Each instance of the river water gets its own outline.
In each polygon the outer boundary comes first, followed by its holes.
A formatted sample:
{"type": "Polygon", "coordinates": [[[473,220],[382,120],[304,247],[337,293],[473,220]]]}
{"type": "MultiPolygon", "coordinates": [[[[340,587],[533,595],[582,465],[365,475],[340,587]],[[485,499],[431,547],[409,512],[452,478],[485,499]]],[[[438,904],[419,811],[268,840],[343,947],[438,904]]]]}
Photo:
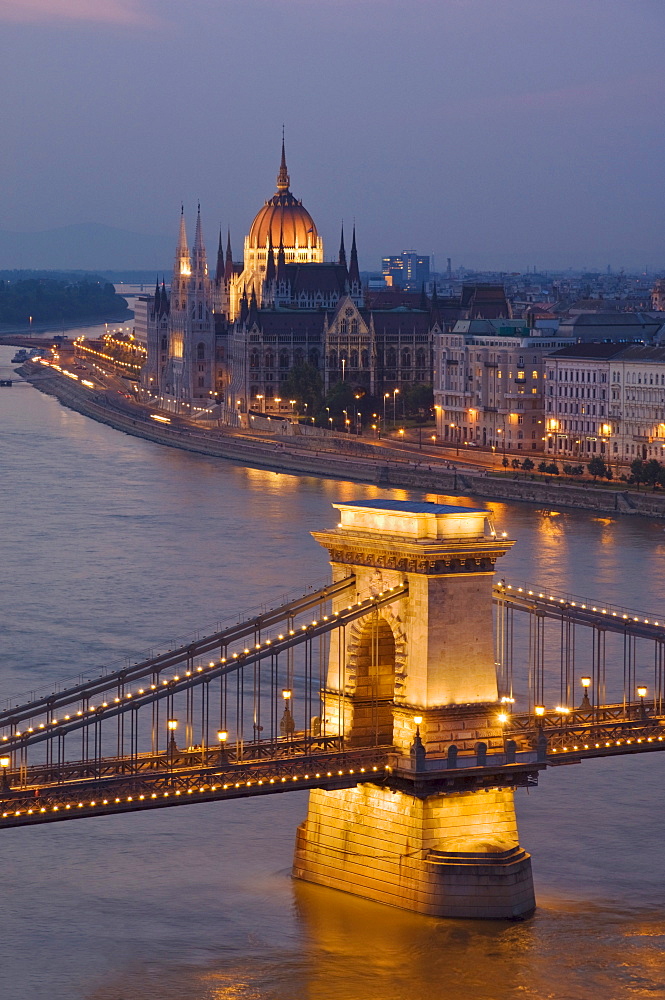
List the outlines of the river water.
{"type": "MultiPolygon", "coordinates": [[[[539,907],[533,920],[519,924],[436,921],[291,881],[289,873],[295,830],[307,807],[304,793],[11,830],[0,837],[0,996],[17,1000],[506,1000],[665,998],[665,868],[663,842],[665,755],[647,754],[550,770],[535,790],[517,792],[521,842],[532,854],[539,907]]],[[[333,500],[388,495],[372,487],[257,471],[133,439],[81,416],[25,384],[0,390],[0,502],[2,533],[0,699],[53,690],[54,685],[141,651],[327,576],[327,560],[308,532],[334,523],[333,500]]],[[[518,540],[501,567],[507,577],[663,614],[665,535],[661,524],[643,519],[612,520],[581,512],[545,518],[530,506],[493,505],[498,527],[518,540]]],[[[0,374],[6,372],[12,349],[0,348],[0,374]]]]}

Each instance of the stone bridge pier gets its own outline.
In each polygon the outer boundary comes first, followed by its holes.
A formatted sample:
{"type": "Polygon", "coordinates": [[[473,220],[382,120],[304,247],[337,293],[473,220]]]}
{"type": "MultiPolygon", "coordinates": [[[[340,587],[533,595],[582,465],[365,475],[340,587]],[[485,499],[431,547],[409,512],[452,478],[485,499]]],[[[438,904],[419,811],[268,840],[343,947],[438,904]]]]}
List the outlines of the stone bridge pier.
{"type": "Polygon", "coordinates": [[[335,630],[331,643],[322,724],[327,734],[344,734],[346,746],[394,746],[394,766],[382,782],[343,790],[311,791],[307,818],[298,831],[293,870],[295,877],[410,910],[436,916],[518,920],[529,915],[535,906],[530,856],[519,847],[513,789],[496,776],[471,789],[450,775],[451,754],[474,751],[479,765],[485,750],[503,750],[494,655],[492,586],[495,563],[514,543],[495,537],[487,510],[420,502],[380,500],[334,505],[339,511],[338,528],[313,535],[329,551],[334,581],[355,575],[357,600],[405,583],[409,591],[349,628],[335,630]]]}

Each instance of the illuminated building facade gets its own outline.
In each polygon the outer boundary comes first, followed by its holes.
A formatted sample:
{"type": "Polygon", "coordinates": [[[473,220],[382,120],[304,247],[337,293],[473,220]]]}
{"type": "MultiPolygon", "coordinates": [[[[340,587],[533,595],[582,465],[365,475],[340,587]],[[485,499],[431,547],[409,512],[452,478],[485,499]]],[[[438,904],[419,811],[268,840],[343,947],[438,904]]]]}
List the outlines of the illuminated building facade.
{"type": "Polygon", "coordinates": [[[556,337],[537,336],[517,321],[464,320],[458,322],[450,333],[436,335],[434,396],[437,433],[440,440],[451,444],[491,448],[497,451],[536,452],[545,450],[544,407],[547,355],[569,342],[556,337]]]}
{"type": "Polygon", "coordinates": [[[637,344],[593,343],[570,345],[547,358],[547,386],[545,411],[548,453],[587,461],[596,454],[611,462],[630,463],[634,458],[665,460],[665,348],[637,344]]]}
{"type": "Polygon", "coordinates": [[[347,380],[373,394],[415,381],[432,382],[433,335],[444,327],[437,319],[436,303],[421,302],[421,308],[366,309],[354,229],[348,262],[343,231],[336,261],[323,262],[323,241],[309,212],[291,192],[283,141],[276,193],[258,211],[246,236],[242,263],[233,261],[229,234],[225,251],[220,237],[214,278],[209,278],[199,210],[191,255],[188,246],[183,213],[169,296],[158,287],[147,317],[148,362],[141,381],[153,397],[190,408],[216,399],[224,404],[227,413],[241,414],[252,408],[279,407],[280,387],[294,366],[306,362],[318,370],[326,392],[337,380],[347,380]]]}

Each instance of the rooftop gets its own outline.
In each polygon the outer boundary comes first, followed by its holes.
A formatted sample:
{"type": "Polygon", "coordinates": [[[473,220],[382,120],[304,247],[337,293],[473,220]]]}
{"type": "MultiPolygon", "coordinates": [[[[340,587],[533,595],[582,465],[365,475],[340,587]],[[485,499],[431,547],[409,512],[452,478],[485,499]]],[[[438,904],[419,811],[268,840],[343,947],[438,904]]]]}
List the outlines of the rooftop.
{"type": "Polygon", "coordinates": [[[344,502],[334,506],[340,506],[416,514],[428,514],[435,515],[456,514],[485,513],[489,512],[484,508],[470,507],[458,505],[440,504],[421,501],[402,501],[387,499],[375,499],[377,500],[354,501],[350,503],[344,502]]]}

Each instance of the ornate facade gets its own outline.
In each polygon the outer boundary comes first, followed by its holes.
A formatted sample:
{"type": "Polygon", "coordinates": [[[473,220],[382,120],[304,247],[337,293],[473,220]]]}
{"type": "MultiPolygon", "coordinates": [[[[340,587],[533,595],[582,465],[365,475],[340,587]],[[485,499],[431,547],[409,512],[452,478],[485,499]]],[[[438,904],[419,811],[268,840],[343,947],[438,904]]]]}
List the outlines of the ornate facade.
{"type": "Polygon", "coordinates": [[[306,362],[318,370],[326,393],[338,380],[345,380],[373,395],[397,388],[404,382],[432,382],[433,337],[442,327],[436,304],[423,300],[418,308],[366,309],[358,261],[355,226],[348,263],[343,230],[336,262],[323,262],[323,241],[309,212],[291,192],[283,142],[276,192],[258,212],[245,239],[242,263],[233,261],[229,234],[225,250],[220,236],[214,280],[209,277],[199,210],[191,255],[182,212],[169,298],[164,287],[158,287],[148,317],[148,360],[142,382],[152,396],[191,407],[218,400],[235,414],[280,399],[280,387],[294,366],[306,362]]]}

